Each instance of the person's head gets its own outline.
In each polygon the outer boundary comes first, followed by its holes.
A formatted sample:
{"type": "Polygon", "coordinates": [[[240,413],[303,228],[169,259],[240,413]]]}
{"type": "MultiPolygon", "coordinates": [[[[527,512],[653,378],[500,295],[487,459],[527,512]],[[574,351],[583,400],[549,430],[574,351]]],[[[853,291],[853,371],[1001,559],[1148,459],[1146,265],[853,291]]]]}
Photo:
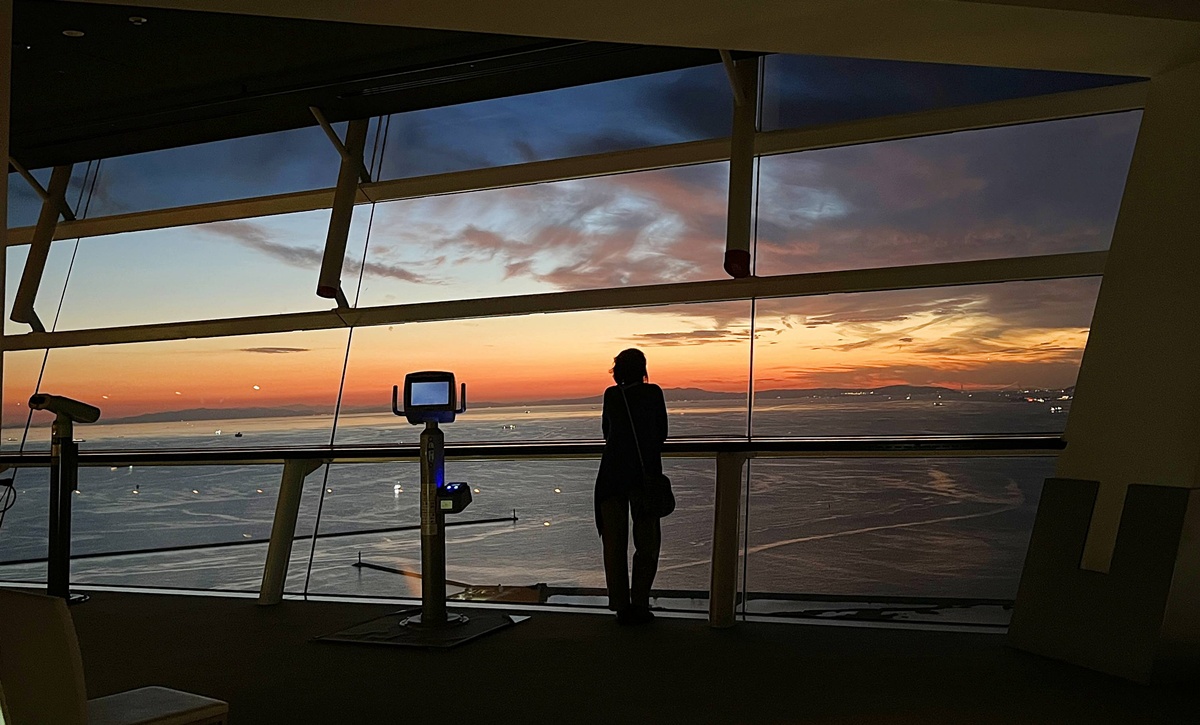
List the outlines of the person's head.
{"type": "Polygon", "coordinates": [[[614,381],[618,384],[627,384],[645,381],[648,377],[646,357],[639,349],[631,348],[621,351],[614,359],[614,364],[611,371],[614,381]]]}

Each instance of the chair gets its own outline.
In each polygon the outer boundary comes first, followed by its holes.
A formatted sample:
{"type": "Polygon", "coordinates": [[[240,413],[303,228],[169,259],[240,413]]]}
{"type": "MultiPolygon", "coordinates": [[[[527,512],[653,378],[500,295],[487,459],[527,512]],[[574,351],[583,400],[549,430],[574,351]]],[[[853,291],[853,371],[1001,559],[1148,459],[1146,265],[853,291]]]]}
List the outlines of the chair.
{"type": "Polygon", "coordinates": [[[6,725],[222,725],[227,722],[228,704],[222,701],[161,687],[146,687],[87,701],[81,658],[75,629],[65,602],[60,598],[0,589],[0,681],[6,725]]]}

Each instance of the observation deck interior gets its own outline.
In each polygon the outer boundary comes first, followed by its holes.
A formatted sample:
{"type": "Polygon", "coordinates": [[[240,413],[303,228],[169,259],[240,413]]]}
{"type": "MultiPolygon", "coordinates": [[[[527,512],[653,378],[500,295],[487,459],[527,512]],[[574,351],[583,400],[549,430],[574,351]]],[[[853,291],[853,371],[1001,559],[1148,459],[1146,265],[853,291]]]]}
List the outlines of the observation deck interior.
{"type": "Polygon", "coordinates": [[[91,698],[155,684],[229,701],[232,723],[542,722],[771,723],[1197,723],[1200,664],[1200,335],[1200,174],[1200,8],[1168,0],[665,0],[366,2],[263,0],[0,0],[1,134],[10,166],[0,190],[8,222],[0,278],[0,498],[0,584],[31,589],[64,582],[74,540],[75,585],[92,599],[72,608],[91,698]],[[592,503],[608,358],[629,345],[645,348],[668,403],[670,433],[662,453],[680,503],[664,529],[652,623],[620,627],[608,612],[592,503]],[[413,370],[455,370],[477,397],[446,435],[445,461],[475,489],[471,512],[443,542],[460,605],[532,617],[457,648],[430,650],[313,641],[317,637],[414,604],[421,588],[418,430],[390,414],[386,392],[413,370]],[[30,393],[75,395],[104,411],[54,444],[30,393]],[[75,486],[44,496],[67,450],[75,486]],[[54,517],[73,508],[73,538],[54,517]]]}

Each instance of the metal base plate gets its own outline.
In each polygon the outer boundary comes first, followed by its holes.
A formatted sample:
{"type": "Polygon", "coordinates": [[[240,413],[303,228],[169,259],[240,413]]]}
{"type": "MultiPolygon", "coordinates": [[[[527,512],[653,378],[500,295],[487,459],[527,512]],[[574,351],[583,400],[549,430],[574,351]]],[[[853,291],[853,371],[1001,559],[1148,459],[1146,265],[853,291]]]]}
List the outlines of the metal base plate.
{"type": "Polygon", "coordinates": [[[447,611],[444,622],[430,623],[424,623],[422,614],[419,610],[415,615],[407,617],[399,622],[400,627],[420,628],[427,629],[450,629],[468,624],[470,620],[466,615],[447,611]]]}
{"type": "Polygon", "coordinates": [[[475,610],[468,616],[459,612],[447,612],[447,619],[455,622],[442,625],[432,626],[420,624],[420,608],[394,612],[335,633],[315,638],[316,641],[432,648],[448,648],[463,644],[495,631],[530,619],[525,615],[515,615],[489,610],[475,610]]]}

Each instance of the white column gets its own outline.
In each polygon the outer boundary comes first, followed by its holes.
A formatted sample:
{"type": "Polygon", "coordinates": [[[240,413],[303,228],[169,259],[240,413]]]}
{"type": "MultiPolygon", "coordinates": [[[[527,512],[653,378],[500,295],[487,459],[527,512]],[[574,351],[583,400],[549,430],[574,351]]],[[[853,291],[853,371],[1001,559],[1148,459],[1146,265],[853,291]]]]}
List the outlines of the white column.
{"type": "Polygon", "coordinates": [[[1066,430],[1067,446],[1058,459],[1056,474],[1044,487],[1009,630],[1010,642],[1019,648],[1139,681],[1173,681],[1200,673],[1200,62],[1152,78],[1152,81],[1066,430]]]}
{"type": "Polygon", "coordinates": [[[714,628],[726,628],[735,625],[735,616],[739,554],[740,508],[744,465],[748,455],[742,453],[718,453],[716,460],[716,485],[709,603],[709,625],[714,628]]]}
{"type": "Polygon", "coordinates": [[[264,569],[258,604],[263,605],[273,605],[281,602],[287,576],[304,481],[307,475],[324,465],[324,461],[303,459],[287,459],[284,465],[264,569]]]}
{"type": "Polygon", "coordinates": [[[1200,247],[1200,62],[1173,71],[1152,80],[1065,435],[1068,444],[1058,461],[1056,476],[1101,482],[1082,563],[1086,570],[1108,571],[1127,486],[1134,483],[1196,487],[1200,470],[1200,247]]]}

